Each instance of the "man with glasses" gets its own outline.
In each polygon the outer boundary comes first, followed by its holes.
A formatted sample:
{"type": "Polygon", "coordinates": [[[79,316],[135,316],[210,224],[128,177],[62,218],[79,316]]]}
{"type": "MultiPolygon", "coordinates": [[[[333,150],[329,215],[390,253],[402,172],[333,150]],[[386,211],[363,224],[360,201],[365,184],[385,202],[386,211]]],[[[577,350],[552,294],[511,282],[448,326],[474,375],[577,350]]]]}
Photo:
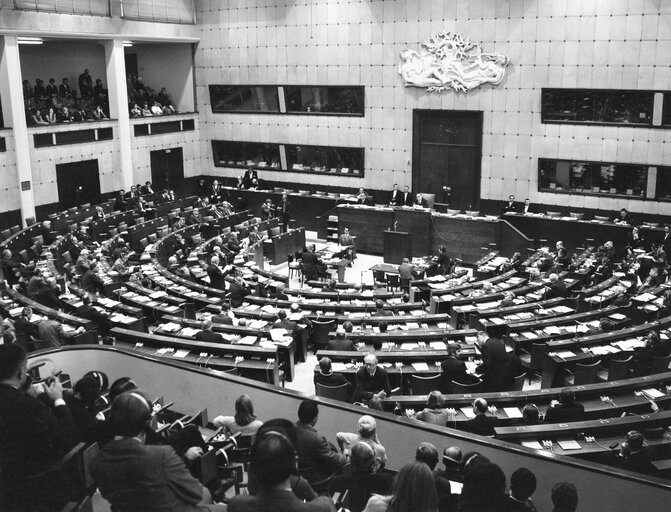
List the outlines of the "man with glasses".
{"type": "Polygon", "coordinates": [[[385,370],[377,365],[378,361],[376,356],[372,353],[368,353],[364,358],[364,366],[357,371],[356,376],[356,389],[354,399],[355,402],[363,402],[367,403],[371,398],[385,398],[391,394],[391,390],[387,373],[385,370]]]}

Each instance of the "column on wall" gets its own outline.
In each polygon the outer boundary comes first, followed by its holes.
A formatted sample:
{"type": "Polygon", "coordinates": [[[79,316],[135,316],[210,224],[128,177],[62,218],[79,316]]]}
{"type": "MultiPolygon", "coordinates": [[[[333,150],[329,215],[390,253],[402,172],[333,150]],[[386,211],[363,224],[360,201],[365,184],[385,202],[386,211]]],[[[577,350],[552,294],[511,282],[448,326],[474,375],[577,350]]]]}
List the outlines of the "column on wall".
{"type": "Polygon", "coordinates": [[[3,92],[2,97],[2,105],[6,125],[12,127],[12,133],[14,141],[16,166],[20,188],[20,201],[21,215],[23,220],[30,217],[35,218],[35,203],[32,184],[32,178],[30,156],[30,143],[25,114],[22,85],[22,77],[17,36],[6,35],[0,38],[0,88],[3,92]]]}
{"type": "Polygon", "coordinates": [[[124,49],[122,40],[111,40],[104,43],[105,49],[110,118],[118,120],[118,133],[122,180],[118,187],[128,190],[133,183],[133,168],[131,142],[131,130],[127,97],[127,87],[124,49]]]}

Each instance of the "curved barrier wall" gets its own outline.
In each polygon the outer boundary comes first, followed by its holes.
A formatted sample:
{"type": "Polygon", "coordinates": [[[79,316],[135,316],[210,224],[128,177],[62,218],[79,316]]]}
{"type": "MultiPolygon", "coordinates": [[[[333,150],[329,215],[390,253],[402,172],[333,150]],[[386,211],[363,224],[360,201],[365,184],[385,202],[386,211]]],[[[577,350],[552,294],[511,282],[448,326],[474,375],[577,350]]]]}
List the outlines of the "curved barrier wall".
{"type": "MultiPolygon", "coordinates": [[[[196,368],[180,362],[166,362],[125,349],[99,346],[79,346],[31,353],[29,367],[43,360],[47,364],[40,369],[43,376],[55,368],[61,369],[75,381],[90,369],[106,372],[111,380],[129,375],[152,396],[162,396],[175,403],[174,410],[190,414],[206,406],[210,418],[222,413],[233,414],[235,399],[242,393],[248,394],[253,401],[256,413],[261,420],[280,417],[296,420],[299,402],[308,396],[320,402],[320,414],[316,429],[333,441],[337,431],[355,431],[357,420],[364,410],[358,407],[281,388],[203,368],[196,368]]],[[[508,478],[518,467],[528,467],[537,477],[539,486],[534,496],[534,502],[539,510],[552,510],[550,495],[552,486],[559,481],[570,481],[577,486],[579,494],[579,509],[594,512],[645,512],[667,511],[671,497],[671,483],[660,479],[644,479],[634,474],[609,467],[528,449],[462,432],[380,412],[365,410],[377,418],[379,438],[388,451],[388,468],[397,469],[413,459],[416,446],[423,441],[433,442],[440,450],[448,445],[458,445],[464,452],[477,450],[501,466],[508,478]]]]}

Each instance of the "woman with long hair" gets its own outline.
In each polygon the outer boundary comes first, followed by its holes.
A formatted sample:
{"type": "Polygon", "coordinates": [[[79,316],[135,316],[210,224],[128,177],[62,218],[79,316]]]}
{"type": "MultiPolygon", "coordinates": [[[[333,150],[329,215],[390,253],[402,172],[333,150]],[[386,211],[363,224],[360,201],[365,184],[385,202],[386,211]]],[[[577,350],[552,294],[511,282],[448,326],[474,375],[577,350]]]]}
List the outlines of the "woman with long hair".
{"type": "Polygon", "coordinates": [[[435,482],[432,472],[424,462],[414,462],[403,467],[395,478],[391,496],[384,496],[373,494],[369,500],[363,512],[436,512],[438,503],[435,486],[435,482]]]}
{"type": "Polygon", "coordinates": [[[213,424],[218,427],[226,427],[232,435],[240,431],[244,435],[254,435],[263,422],[257,419],[254,413],[253,403],[248,395],[243,394],[235,402],[235,416],[218,416],[213,420],[213,424]]]}

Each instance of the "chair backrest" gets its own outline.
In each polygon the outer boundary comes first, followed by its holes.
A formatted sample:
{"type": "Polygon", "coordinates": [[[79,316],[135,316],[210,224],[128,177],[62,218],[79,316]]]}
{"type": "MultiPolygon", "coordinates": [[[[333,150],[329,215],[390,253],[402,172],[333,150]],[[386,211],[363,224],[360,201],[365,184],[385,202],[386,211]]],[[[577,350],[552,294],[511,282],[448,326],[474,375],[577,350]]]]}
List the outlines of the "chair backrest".
{"type": "Polygon", "coordinates": [[[433,208],[435,201],[435,194],[427,193],[422,193],[423,198],[426,200],[429,208],[433,208]]]}
{"type": "Polygon", "coordinates": [[[26,227],[29,227],[35,224],[36,222],[36,221],[35,217],[29,217],[25,219],[26,227]]]}
{"type": "Polygon", "coordinates": [[[580,220],[582,220],[584,217],[584,213],[570,212],[570,217],[573,218],[580,220]]]}
{"type": "Polygon", "coordinates": [[[481,391],[482,385],[482,381],[478,381],[477,383],[469,384],[463,384],[452,380],[451,385],[453,394],[457,394],[472,393],[481,391]]]}
{"type": "Polygon", "coordinates": [[[592,384],[596,382],[597,371],[600,364],[600,361],[593,362],[595,363],[587,364],[577,363],[575,368],[574,377],[574,385],[583,385],[592,384]]]}
{"type": "Polygon", "coordinates": [[[448,208],[447,210],[447,214],[456,215],[460,214],[461,212],[461,210],[457,209],[452,209],[448,208]]]}
{"type": "Polygon", "coordinates": [[[148,241],[146,237],[141,239],[140,240],[140,244],[143,249],[147,247],[148,245],[148,241]]]}
{"type": "Polygon", "coordinates": [[[276,236],[280,234],[281,230],[281,228],[277,226],[276,227],[272,227],[270,230],[270,235],[272,236],[276,236]]]}
{"type": "Polygon", "coordinates": [[[31,342],[34,350],[38,350],[54,348],[54,347],[53,343],[49,340],[41,340],[33,338],[31,338],[31,342]]]}
{"type": "Polygon", "coordinates": [[[428,395],[431,391],[439,389],[439,386],[443,376],[440,374],[429,376],[411,375],[411,379],[412,395],[428,395]]]}
{"type": "Polygon", "coordinates": [[[530,359],[530,366],[532,370],[538,370],[542,369],[545,357],[548,349],[546,343],[532,343],[530,359]]]}
{"type": "Polygon", "coordinates": [[[620,380],[628,378],[628,375],[631,362],[633,360],[633,356],[629,356],[627,359],[621,360],[615,359],[611,360],[609,364],[608,377],[608,381],[613,381],[620,380]]]}
{"type": "Polygon", "coordinates": [[[382,270],[373,270],[373,274],[375,282],[385,282],[385,284],[387,280],[387,276],[386,273],[382,270]]]}
{"type": "Polygon", "coordinates": [[[18,225],[15,225],[10,228],[11,233],[13,234],[18,233],[21,229],[22,228],[18,225]]]}
{"type": "Polygon", "coordinates": [[[671,361],[671,355],[664,357],[654,357],[651,365],[651,369],[650,373],[654,374],[668,371],[669,365],[671,361]]]}
{"type": "Polygon", "coordinates": [[[473,217],[478,217],[480,213],[479,211],[466,210],[466,215],[473,217]]]}
{"type": "Polygon", "coordinates": [[[316,396],[328,398],[345,402],[348,400],[348,391],[349,385],[346,383],[336,386],[329,386],[323,385],[319,383],[315,383],[316,396]]]}
{"type": "Polygon", "coordinates": [[[599,216],[595,215],[594,218],[594,220],[601,221],[608,221],[609,219],[609,217],[605,216],[599,216]]]}
{"type": "Polygon", "coordinates": [[[510,389],[512,391],[521,391],[523,390],[523,386],[526,378],[526,372],[514,377],[514,381],[510,389]]]}
{"type": "Polygon", "coordinates": [[[312,331],[313,342],[316,346],[320,345],[324,345],[328,342],[329,336],[329,332],[335,330],[337,323],[337,319],[332,319],[325,321],[313,320],[312,323],[313,330],[312,331]]]}
{"type": "Polygon", "coordinates": [[[0,234],[2,235],[3,239],[6,239],[10,237],[11,235],[12,234],[10,229],[9,228],[1,231],[0,234]]]}
{"type": "Polygon", "coordinates": [[[389,286],[394,287],[400,287],[401,282],[400,281],[400,276],[397,274],[387,274],[386,277],[389,286]]]}
{"type": "Polygon", "coordinates": [[[553,211],[547,211],[547,216],[553,218],[557,218],[561,217],[561,212],[553,211]]]}

